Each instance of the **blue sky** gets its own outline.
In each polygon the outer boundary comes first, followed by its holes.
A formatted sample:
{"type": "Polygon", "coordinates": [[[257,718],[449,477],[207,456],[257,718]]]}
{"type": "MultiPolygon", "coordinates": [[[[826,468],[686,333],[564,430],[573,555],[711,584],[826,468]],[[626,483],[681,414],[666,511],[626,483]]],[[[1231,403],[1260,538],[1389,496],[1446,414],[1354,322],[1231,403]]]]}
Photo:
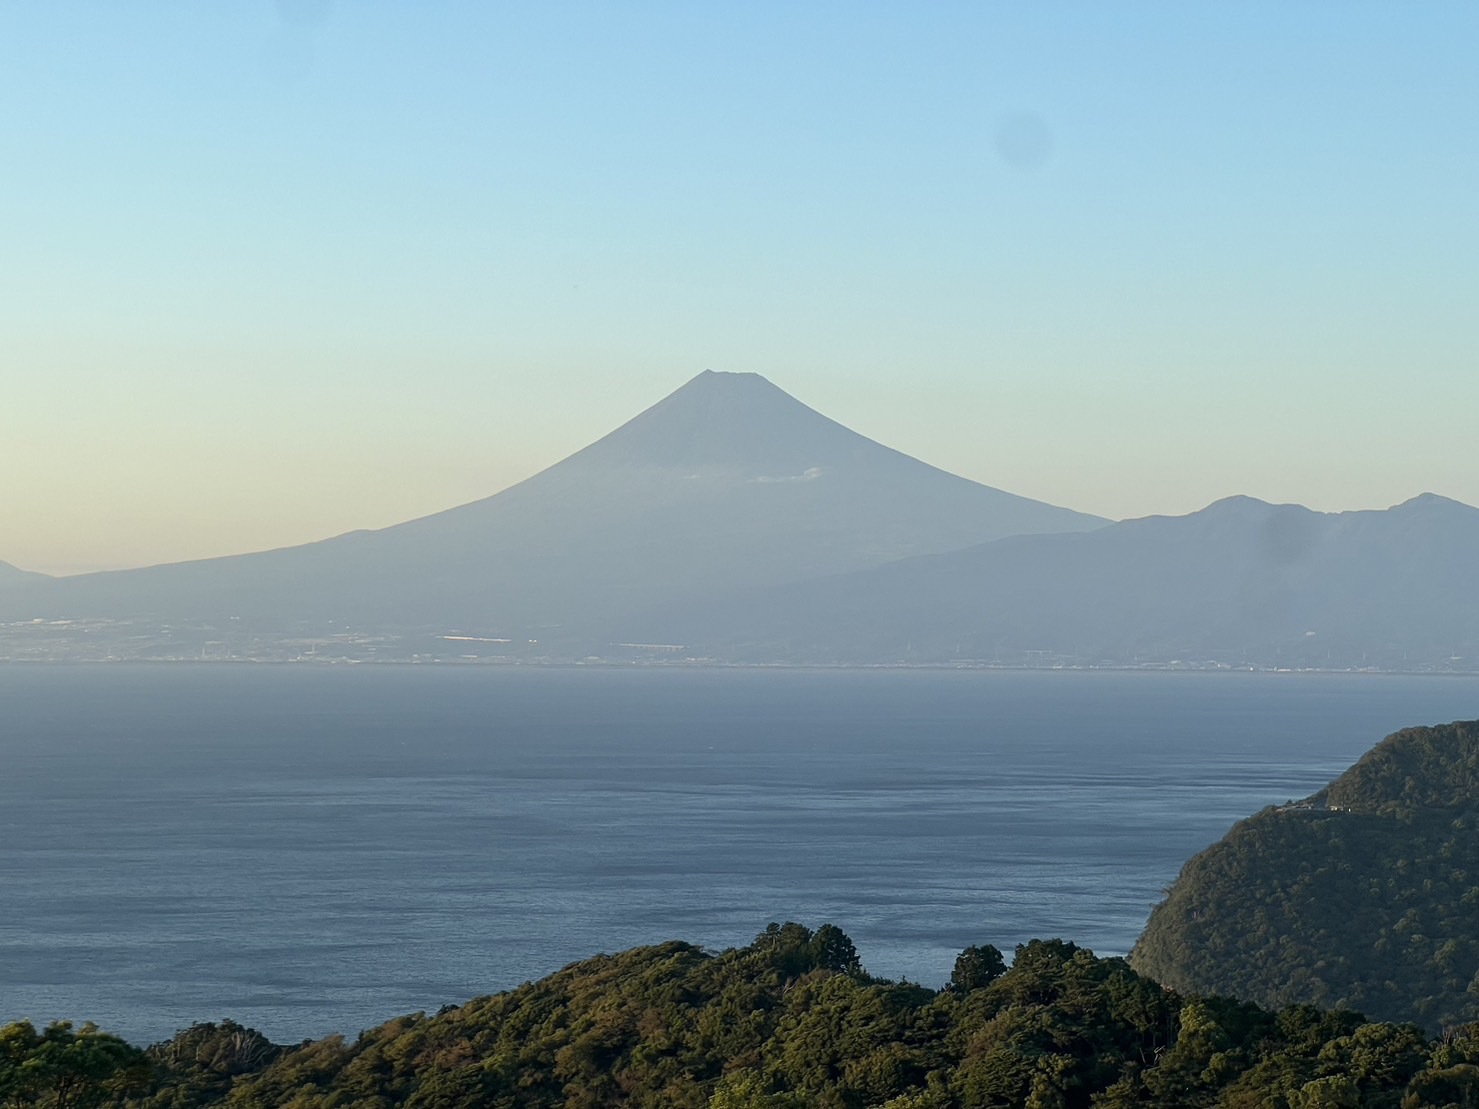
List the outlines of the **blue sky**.
{"type": "Polygon", "coordinates": [[[5,476],[0,559],[57,572],[231,553],[392,523],[492,493],[578,449],[705,368],[755,371],[858,431],[987,484],[1113,517],[1192,510],[1232,492],[1332,509],[1385,506],[1427,489],[1479,504],[1473,420],[1479,409],[1479,126],[1479,7],[1472,4],[417,4],[380,0],[0,3],[0,470],[5,476]]]}

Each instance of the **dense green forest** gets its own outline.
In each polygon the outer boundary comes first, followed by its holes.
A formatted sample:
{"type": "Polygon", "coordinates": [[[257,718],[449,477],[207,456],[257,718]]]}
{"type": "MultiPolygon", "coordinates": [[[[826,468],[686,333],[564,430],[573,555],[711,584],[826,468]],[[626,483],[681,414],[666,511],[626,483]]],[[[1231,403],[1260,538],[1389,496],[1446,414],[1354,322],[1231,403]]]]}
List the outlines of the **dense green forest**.
{"type": "Polygon", "coordinates": [[[1037,941],[1018,948],[1010,970],[993,947],[963,951],[949,983],[939,991],[867,976],[848,937],[832,926],[771,925],[746,947],[715,954],[676,941],[580,962],[538,982],[431,1015],[405,1015],[348,1041],[335,1037],[286,1049],[234,1024],[199,1025],[143,1052],[92,1028],[9,1026],[0,1035],[0,1103],[6,1106],[287,1109],[661,1106],[727,1109],[817,1107],[1127,1107],[1320,1109],[1352,1106],[1479,1107],[1479,1025],[1428,1042],[1413,1025],[1368,1023],[1354,1013],[1298,1005],[1274,1013],[1237,1000],[1183,997],[1138,974],[1121,959],[1103,959],[1063,941],[1037,941]]]}
{"type": "Polygon", "coordinates": [[[1329,787],[1304,801],[1265,810],[1234,827],[1224,839],[1189,862],[1156,910],[1129,960],[1137,969],[1179,990],[1237,995],[1272,1007],[1300,1002],[1356,1009],[1380,1019],[1414,1021],[1434,1032],[1479,1016],[1479,721],[1407,729],[1388,737],[1329,787]]]}

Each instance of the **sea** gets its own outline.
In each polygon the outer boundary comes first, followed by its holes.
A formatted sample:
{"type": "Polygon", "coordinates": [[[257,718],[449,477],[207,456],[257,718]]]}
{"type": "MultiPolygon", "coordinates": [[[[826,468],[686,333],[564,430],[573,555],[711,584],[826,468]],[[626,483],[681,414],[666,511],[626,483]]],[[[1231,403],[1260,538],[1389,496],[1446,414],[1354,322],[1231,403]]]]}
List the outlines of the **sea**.
{"type": "Polygon", "coordinates": [[[0,1020],[88,1020],[143,1045],[195,1022],[231,1018],[283,1042],[358,1032],[391,1017],[510,988],[592,954],[678,938],[715,950],[747,943],[771,921],[840,925],[872,974],[941,986],[962,947],[1061,936],[1104,955],[1126,953],[1182,864],[1245,815],[1314,792],[1397,727],[1479,717],[1479,678],[1327,674],[175,664],[0,665],[0,1020]]]}

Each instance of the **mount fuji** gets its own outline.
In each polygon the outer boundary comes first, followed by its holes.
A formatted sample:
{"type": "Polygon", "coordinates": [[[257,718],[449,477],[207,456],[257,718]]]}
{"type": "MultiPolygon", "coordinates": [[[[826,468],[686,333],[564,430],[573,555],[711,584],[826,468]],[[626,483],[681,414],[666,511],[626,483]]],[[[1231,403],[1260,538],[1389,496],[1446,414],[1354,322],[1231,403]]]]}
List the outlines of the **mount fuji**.
{"type": "Polygon", "coordinates": [[[679,609],[721,593],[786,585],[817,577],[868,570],[901,559],[945,553],[1014,535],[1088,531],[1108,521],[991,488],[945,472],[853,432],[801,403],[759,375],[705,372],[608,435],[529,479],[488,498],[381,530],[353,532],[310,544],[250,554],[63,578],[16,581],[0,593],[0,618],[10,621],[142,621],[196,634],[317,635],[329,631],[435,634],[528,644],[562,658],[601,653],[633,635],[648,611],[679,609]]]}

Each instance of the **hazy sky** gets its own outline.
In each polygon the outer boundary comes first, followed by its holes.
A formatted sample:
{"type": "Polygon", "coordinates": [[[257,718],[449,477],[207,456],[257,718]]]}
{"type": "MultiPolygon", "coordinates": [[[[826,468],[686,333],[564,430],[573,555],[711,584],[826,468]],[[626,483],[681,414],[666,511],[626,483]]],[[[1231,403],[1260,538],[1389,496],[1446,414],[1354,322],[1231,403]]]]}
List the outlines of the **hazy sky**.
{"type": "Polygon", "coordinates": [[[490,494],[576,450],[706,368],[755,371],[854,429],[955,472],[1008,490],[1115,517],[1192,510],[1234,491],[1326,509],[1385,506],[1427,489],[1479,504],[1479,4],[1387,3],[546,3],[0,0],[0,559],[55,573],[235,552],[385,525],[490,494]]]}

